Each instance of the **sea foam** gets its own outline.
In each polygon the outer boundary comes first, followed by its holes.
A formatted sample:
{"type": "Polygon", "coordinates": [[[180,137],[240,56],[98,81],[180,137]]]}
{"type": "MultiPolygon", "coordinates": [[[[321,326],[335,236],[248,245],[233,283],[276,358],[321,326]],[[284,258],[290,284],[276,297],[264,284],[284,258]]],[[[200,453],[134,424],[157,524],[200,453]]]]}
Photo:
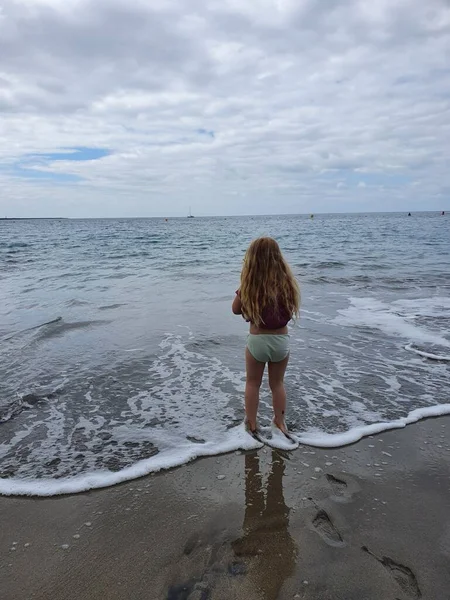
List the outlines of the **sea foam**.
{"type": "MultiPolygon", "coordinates": [[[[102,471],[88,473],[70,478],[54,479],[0,479],[0,494],[8,496],[39,496],[44,497],[85,492],[89,490],[108,487],[164,470],[183,465],[197,458],[218,455],[238,450],[251,450],[260,449],[262,445],[246,432],[243,423],[227,431],[223,440],[216,443],[210,442],[201,445],[191,444],[184,444],[137,463],[118,472],[102,471]]],[[[405,417],[391,421],[355,427],[345,432],[333,434],[318,432],[292,433],[292,437],[301,444],[321,448],[336,448],[355,443],[364,437],[395,429],[403,428],[422,419],[450,414],[450,403],[413,410],[405,417]]],[[[289,449],[285,443],[284,448],[289,449]]]]}

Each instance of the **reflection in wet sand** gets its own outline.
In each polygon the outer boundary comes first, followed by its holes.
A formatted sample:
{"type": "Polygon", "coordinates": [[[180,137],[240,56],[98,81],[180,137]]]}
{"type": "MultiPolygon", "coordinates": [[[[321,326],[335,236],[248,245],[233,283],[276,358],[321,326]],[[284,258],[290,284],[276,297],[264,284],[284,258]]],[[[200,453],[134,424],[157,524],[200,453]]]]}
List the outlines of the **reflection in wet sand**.
{"type": "Polygon", "coordinates": [[[283,493],[283,478],[285,470],[285,462],[280,452],[273,450],[271,468],[267,480],[266,490],[264,489],[258,454],[250,453],[245,456],[245,513],[243,525],[243,536],[232,543],[235,555],[246,560],[249,568],[242,588],[248,588],[248,598],[255,594],[263,600],[276,600],[285,581],[294,573],[297,554],[297,546],[289,532],[289,509],[286,505],[283,493]]]}

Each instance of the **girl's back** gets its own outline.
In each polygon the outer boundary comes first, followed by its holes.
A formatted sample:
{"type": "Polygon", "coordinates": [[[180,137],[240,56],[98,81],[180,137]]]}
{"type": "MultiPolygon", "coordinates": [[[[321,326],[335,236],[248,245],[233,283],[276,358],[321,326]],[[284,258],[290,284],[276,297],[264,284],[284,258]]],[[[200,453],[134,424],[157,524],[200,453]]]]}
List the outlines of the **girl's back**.
{"type": "Polygon", "coordinates": [[[256,418],[259,399],[259,391],[266,362],[268,363],[269,381],[273,396],[274,422],[281,430],[287,434],[284,418],[286,399],[283,380],[289,357],[289,338],[287,325],[290,320],[298,315],[300,300],[299,287],[275,240],[265,237],[253,241],[246,253],[241,274],[241,285],[233,302],[233,313],[242,315],[250,324],[250,330],[247,342],[246,355],[246,363],[247,377],[245,399],[246,409],[246,419],[250,431],[256,431],[256,418]]]}

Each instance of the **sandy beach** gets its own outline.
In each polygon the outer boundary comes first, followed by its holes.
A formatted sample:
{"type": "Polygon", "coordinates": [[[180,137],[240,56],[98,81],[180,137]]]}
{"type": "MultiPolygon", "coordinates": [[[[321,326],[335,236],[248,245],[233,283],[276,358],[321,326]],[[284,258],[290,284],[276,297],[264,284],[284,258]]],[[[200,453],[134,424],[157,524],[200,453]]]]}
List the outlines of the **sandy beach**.
{"type": "Polygon", "coordinates": [[[405,600],[416,598],[447,600],[450,596],[450,417],[423,421],[402,430],[387,432],[342,449],[319,449],[304,447],[290,455],[266,447],[258,452],[237,453],[200,460],[190,465],[107,489],[77,495],[45,499],[0,497],[1,529],[0,558],[1,599],[8,600],[46,599],[175,600],[287,599],[320,600],[405,600]]]}

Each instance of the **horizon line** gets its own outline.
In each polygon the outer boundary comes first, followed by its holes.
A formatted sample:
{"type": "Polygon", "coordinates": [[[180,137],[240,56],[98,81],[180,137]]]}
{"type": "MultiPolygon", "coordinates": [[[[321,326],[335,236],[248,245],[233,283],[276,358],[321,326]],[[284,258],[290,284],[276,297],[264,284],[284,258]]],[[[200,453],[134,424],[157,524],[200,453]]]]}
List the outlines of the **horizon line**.
{"type": "MultiPolygon", "coordinates": [[[[264,214],[265,213],[251,214],[223,215],[211,215],[206,214],[193,216],[195,218],[234,218],[257,217],[303,216],[328,215],[353,215],[376,214],[402,214],[435,213],[442,214],[442,212],[450,212],[450,209],[437,209],[433,210],[419,210],[407,211],[403,210],[387,211],[349,211],[327,212],[276,213],[264,214]]],[[[185,219],[190,217],[183,215],[171,215],[167,216],[159,215],[151,216],[80,216],[76,217],[64,216],[20,217],[0,217],[0,221],[35,220],[103,220],[128,219],[132,220],[145,219],[185,219]]]]}

